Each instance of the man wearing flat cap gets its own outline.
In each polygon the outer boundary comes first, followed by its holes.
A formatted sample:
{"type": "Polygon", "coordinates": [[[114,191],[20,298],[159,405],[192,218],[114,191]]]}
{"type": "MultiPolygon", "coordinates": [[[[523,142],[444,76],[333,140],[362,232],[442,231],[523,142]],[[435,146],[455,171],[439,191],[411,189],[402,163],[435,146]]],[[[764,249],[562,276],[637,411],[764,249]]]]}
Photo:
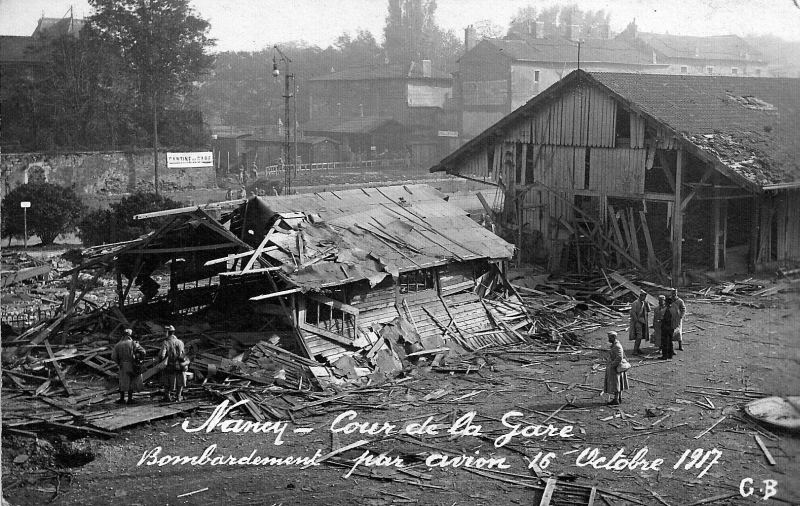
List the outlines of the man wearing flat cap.
{"type": "Polygon", "coordinates": [[[186,358],[184,344],[175,334],[175,328],[171,325],[167,325],[165,328],[166,335],[162,343],[159,355],[159,360],[165,363],[164,369],[162,371],[162,379],[164,386],[164,399],[167,403],[173,400],[172,393],[175,392],[174,400],[181,402],[183,399],[182,393],[186,383],[186,377],[185,373],[188,365],[186,358]]]}
{"type": "Polygon", "coordinates": [[[112,360],[117,363],[119,369],[118,376],[120,397],[116,402],[120,404],[130,404],[134,403],[133,396],[134,391],[140,391],[142,386],[142,377],[141,372],[135,366],[137,356],[143,357],[145,353],[144,348],[137,342],[132,339],[133,333],[132,329],[126,328],[121,339],[115,346],[112,352],[112,360]],[[124,396],[127,391],[127,402],[124,396]]]}

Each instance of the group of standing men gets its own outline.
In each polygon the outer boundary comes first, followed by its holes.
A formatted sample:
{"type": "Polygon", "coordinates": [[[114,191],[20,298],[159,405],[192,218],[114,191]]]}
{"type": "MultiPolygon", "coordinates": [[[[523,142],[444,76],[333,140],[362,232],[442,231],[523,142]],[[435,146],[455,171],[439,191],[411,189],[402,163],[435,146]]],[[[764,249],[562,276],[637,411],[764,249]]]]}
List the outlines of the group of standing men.
{"type": "Polygon", "coordinates": [[[662,351],[660,359],[664,360],[673,358],[674,354],[673,340],[678,342],[678,350],[683,351],[682,340],[682,323],[686,310],[685,302],[678,296],[677,289],[672,289],[669,296],[659,296],[657,307],[653,309],[653,316],[652,321],[653,335],[649,338],[649,314],[651,310],[650,305],[647,301],[647,292],[641,291],[637,300],[631,305],[630,316],[629,339],[634,341],[633,354],[641,354],[640,344],[642,340],[649,340],[662,351]]]}
{"type": "MultiPolygon", "coordinates": [[[[145,349],[137,342],[133,340],[133,329],[125,329],[122,337],[112,350],[112,358],[117,364],[119,369],[118,376],[120,397],[116,402],[120,404],[134,404],[133,393],[143,390],[143,383],[141,365],[145,356],[145,349]]],[[[179,402],[183,400],[182,392],[186,384],[186,373],[188,369],[189,362],[186,356],[184,344],[175,334],[175,328],[169,324],[165,329],[165,336],[162,342],[158,357],[161,369],[161,377],[164,388],[164,401],[169,402],[174,400],[179,402]]]]}

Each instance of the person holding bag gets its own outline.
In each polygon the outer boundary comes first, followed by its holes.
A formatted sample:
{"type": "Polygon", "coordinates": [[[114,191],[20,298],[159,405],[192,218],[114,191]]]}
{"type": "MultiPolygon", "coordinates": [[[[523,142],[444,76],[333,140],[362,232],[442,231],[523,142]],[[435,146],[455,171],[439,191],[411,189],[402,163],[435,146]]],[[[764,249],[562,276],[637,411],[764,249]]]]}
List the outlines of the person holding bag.
{"type": "Polygon", "coordinates": [[[140,365],[140,360],[145,356],[145,349],[137,342],[132,340],[133,331],[129,328],[126,328],[122,337],[113,349],[111,358],[119,366],[118,377],[120,398],[115,402],[119,404],[134,404],[133,395],[134,391],[141,391],[143,382],[140,365]],[[127,400],[124,398],[127,391],[127,400]]]}
{"type": "Polygon", "coordinates": [[[164,395],[164,401],[169,402],[173,401],[172,392],[175,391],[176,395],[174,400],[179,402],[183,400],[182,392],[186,384],[186,373],[189,362],[185,354],[184,344],[175,334],[175,329],[171,324],[164,328],[167,333],[161,347],[159,358],[164,364],[164,368],[162,371],[162,380],[165,388],[164,395]]]}
{"type": "Polygon", "coordinates": [[[610,352],[606,367],[604,386],[603,392],[612,396],[612,400],[607,404],[612,405],[618,405],[622,403],[621,392],[629,388],[627,373],[631,366],[625,358],[624,351],[621,343],[617,340],[617,332],[611,331],[607,334],[610,345],[609,353],[610,352]]]}

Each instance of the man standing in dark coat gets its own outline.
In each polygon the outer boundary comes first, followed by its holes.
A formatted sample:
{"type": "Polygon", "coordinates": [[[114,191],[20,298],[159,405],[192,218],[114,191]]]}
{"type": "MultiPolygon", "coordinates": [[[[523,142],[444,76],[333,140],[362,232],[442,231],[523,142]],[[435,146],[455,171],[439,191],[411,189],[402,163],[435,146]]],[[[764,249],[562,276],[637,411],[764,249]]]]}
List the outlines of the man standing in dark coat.
{"type": "Polygon", "coordinates": [[[112,359],[117,363],[119,370],[118,374],[120,397],[116,402],[120,404],[130,404],[134,403],[133,396],[134,391],[141,390],[142,382],[142,378],[141,371],[136,370],[134,366],[137,355],[144,356],[145,350],[139,343],[132,340],[133,333],[132,329],[125,329],[123,336],[115,346],[112,352],[112,359]],[[127,403],[125,399],[125,391],[128,394],[127,403]]]}

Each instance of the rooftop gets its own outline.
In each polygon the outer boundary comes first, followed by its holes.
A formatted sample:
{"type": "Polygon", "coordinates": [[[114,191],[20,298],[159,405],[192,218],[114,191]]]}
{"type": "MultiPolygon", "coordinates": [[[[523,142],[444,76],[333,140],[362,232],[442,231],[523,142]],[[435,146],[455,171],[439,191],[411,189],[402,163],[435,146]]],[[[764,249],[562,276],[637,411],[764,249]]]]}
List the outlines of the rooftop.
{"type": "Polygon", "coordinates": [[[800,79],[784,78],[765,78],[605,73],[588,73],[596,81],[635,105],[644,112],[681,134],[689,141],[717,158],[735,172],[761,187],[800,181],[800,145],[797,141],[800,127],[800,79]]]}
{"type": "Polygon", "coordinates": [[[431,68],[431,76],[427,77],[423,75],[422,64],[415,62],[406,64],[383,64],[354,67],[347,68],[339,71],[311,78],[310,81],[332,81],[355,80],[400,79],[418,79],[451,80],[452,76],[436,68],[431,68]]]}
{"type": "MultiPolygon", "coordinates": [[[[483,39],[483,43],[493,46],[502,54],[506,55],[513,60],[560,63],[577,61],[578,55],[578,47],[577,42],[561,37],[556,38],[502,39],[483,39]]],[[[643,51],[623,39],[601,39],[595,38],[582,40],[580,58],[581,62],[599,62],[623,64],[652,65],[652,55],[643,51]]]]}
{"type": "Polygon", "coordinates": [[[301,213],[302,218],[292,223],[292,230],[272,235],[272,242],[280,248],[266,253],[285,266],[284,271],[291,282],[305,288],[318,288],[366,279],[375,285],[387,275],[459,261],[508,258],[513,255],[513,247],[472,220],[464,210],[446,202],[443,194],[426,185],[406,185],[276,197],[257,197],[247,205],[258,206],[258,211],[248,210],[246,216],[255,222],[245,222],[246,229],[256,229],[259,222],[276,213],[301,213]],[[333,256],[298,269],[288,253],[299,257],[297,234],[302,234],[307,259],[328,250],[336,252],[333,256]]]}
{"type": "Polygon", "coordinates": [[[505,128],[525,117],[529,110],[545,104],[563,89],[583,82],[599,86],[629,106],[676,132],[678,136],[723,165],[752,187],[763,189],[800,185],[800,145],[797,141],[800,128],[800,78],[766,78],[589,72],[576,70],[505,117],[440,162],[433,170],[444,170],[444,165],[452,165],[499,129],[505,128]]]}

